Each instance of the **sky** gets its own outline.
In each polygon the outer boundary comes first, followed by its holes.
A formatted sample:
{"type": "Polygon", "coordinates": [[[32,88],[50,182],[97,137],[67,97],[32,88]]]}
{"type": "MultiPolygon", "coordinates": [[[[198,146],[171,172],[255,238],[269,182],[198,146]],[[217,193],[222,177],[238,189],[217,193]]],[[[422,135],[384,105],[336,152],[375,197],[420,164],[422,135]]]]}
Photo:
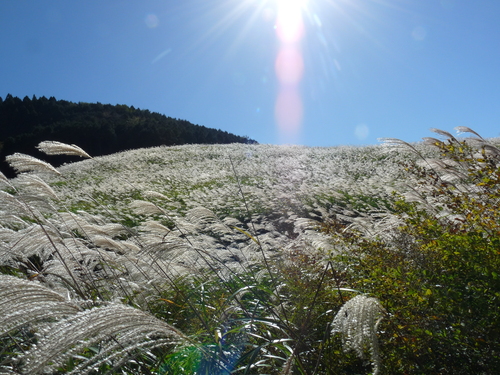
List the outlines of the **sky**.
{"type": "Polygon", "coordinates": [[[500,0],[116,0],[0,0],[0,96],[44,96],[69,101],[128,105],[248,137],[265,144],[297,144],[309,146],[362,145],[379,144],[378,138],[391,137],[413,142],[434,134],[428,129],[436,128],[452,132],[455,126],[468,126],[485,137],[500,137],[500,0]]]}

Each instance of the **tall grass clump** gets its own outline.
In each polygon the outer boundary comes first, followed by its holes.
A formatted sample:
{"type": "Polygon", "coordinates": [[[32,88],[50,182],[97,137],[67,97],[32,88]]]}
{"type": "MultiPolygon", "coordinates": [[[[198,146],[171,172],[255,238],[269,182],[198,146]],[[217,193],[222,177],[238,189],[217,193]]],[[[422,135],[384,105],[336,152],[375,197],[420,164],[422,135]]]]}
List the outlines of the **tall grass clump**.
{"type": "MultiPolygon", "coordinates": [[[[0,370],[4,373],[73,373],[82,374],[113,371],[120,368],[129,373],[148,372],[155,361],[154,355],[143,351],[163,347],[171,348],[189,341],[180,331],[148,313],[124,304],[113,301],[104,280],[108,279],[111,283],[124,270],[118,271],[113,267],[119,267],[110,256],[96,248],[95,243],[89,242],[91,227],[87,228],[65,212],[56,209],[55,205],[59,198],[52,188],[32,172],[61,174],[48,163],[26,155],[16,154],[7,158],[12,167],[23,173],[12,182],[2,176],[1,181],[5,188],[2,192],[1,213],[2,220],[0,250],[1,269],[0,280],[0,339],[2,343],[0,354],[0,370]],[[79,231],[73,230],[74,222],[79,231]]],[[[38,147],[50,153],[60,153],[90,157],[78,147],[54,142],[44,142],[38,147]]],[[[124,298],[129,293],[121,282],[124,298]]],[[[110,227],[101,226],[103,232],[110,227]]]]}

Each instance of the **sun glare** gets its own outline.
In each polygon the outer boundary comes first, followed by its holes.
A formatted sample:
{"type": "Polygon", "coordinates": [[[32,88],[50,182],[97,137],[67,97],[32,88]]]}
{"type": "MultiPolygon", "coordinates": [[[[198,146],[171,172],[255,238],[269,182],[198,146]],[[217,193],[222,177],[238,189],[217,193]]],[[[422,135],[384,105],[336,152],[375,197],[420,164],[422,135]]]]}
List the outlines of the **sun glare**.
{"type": "Polygon", "coordinates": [[[276,0],[276,2],[279,8],[280,7],[287,8],[287,7],[294,8],[301,8],[305,7],[308,1],[309,0],[276,0]]]}
{"type": "MultiPolygon", "coordinates": [[[[274,118],[278,135],[281,143],[295,143],[299,141],[303,122],[307,109],[304,105],[302,87],[305,74],[307,69],[303,47],[306,40],[306,21],[312,17],[309,7],[313,6],[313,0],[225,0],[220,2],[221,6],[220,11],[224,10],[225,16],[218,22],[205,34],[205,38],[219,36],[230,26],[237,23],[245,14],[251,14],[247,22],[235,39],[233,46],[237,45],[251,30],[254,22],[261,17],[266,23],[266,27],[274,26],[277,48],[274,63],[274,70],[277,86],[277,90],[274,105],[274,118]]],[[[235,52],[236,48],[228,48],[228,54],[235,52]]]]}
{"type": "Polygon", "coordinates": [[[276,0],[277,11],[276,20],[276,33],[280,44],[275,63],[275,70],[279,85],[278,95],[275,104],[275,116],[281,140],[295,141],[299,135],[303,118],[303,104],[300,91],[300,85],[304,70],[304,62],[302,54],[301,42],[305,33],[305,28],[303,20],[303,12],[305,9],[307,0],[276,0]]]}
{"type": "Polygon", "coordinates": [[[278,35],[281,41],[287,43],[294,43],[300,40],[304,32],[304,26],[302,17],[302,13],[306,3],[306,0],[277,0],[277,17],[276,26],[278,35]]]}

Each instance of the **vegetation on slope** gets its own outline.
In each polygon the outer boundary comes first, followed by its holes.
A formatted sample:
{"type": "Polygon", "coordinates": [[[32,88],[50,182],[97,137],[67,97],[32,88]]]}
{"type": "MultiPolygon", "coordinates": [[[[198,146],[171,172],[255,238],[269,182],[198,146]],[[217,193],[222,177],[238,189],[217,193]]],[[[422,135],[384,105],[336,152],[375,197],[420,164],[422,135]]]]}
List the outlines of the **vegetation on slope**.
{"type": "Polygon", "coordinates": [[[332,233],[343,243],[347,244],[348,250],[337,258],[339,262],[349,266],[346,283],[352,287],[369,293],[378,297],[390,314],[381,337],[383,344],[384,361],[389,373],[424,374],[494,374],[500,366],[500,279],[498,274],[500,267],[500,213],[497,208],[500,197],[500,149],[480,137],[461,142],[447,132],[438,131],[448,137],[447,142],[428,137],[427,142],[437,148],[441,154],[439,160],[427,160],[419,154],[423,163],[407,164],[408,182],[414,188],[405,196],[395,194],[393,205],[400,224],[392,233],[390,238],[368,237],[356,231],[339,231],[333,227],[332,233]]]}
{"type": "MultiPolygon", "coordinates": [[[[17,152],[32,154],[37,157],[43,157],[42,153],[33,153],[35,146],[40,142],[48,139],[71,144],[77,144],[93,156],[106,155],[125,150],[163,145],[249,143],[256,143],[247,137],[239,136],[223,131],[192,124],[187,121],[173,118],[146,110],[142,110],[124,105],[113,105],[97,103],[74,103],[53,98],[37,97],[20,99],[9,94],[3,100],[0,96],[0,156],[0,171],[12,177],[12,171],[3,161],[5,156],[17,152]]],[[[51,163],[59,164],[70,161],[67,157],[51,158],[51,163]]]]}
{"type": "MultiPolygon", "coordinates": [[[[321,149],[251,145],[193,146],[139,150],[89,160],[55,170],[48,164],[18,154],[8,159],[22,174],[16,179],[1,178],[0,225],[0,341],[0,372],[9,373],[244,374],[494,374],[499,365],[500,287],[498,278],[500,222],[496,208],[500,195],[500,151],[493,142],[479,138],[458,139],[440,130],[447,140],[427,139],[427,145],[410,145],[398,140],[390,140],[407,151],[388,153],[385,147],[321,149]],[[394,183],[404,175],[407,188],[394,183]],[[26,171],[35,170],[43,179],[26,171]],[[63,173],[51,178],[46,173],[63,173]]],[[[38,147],[44,151],[86,156],[80,148],[45,142],[38,147]]]]}

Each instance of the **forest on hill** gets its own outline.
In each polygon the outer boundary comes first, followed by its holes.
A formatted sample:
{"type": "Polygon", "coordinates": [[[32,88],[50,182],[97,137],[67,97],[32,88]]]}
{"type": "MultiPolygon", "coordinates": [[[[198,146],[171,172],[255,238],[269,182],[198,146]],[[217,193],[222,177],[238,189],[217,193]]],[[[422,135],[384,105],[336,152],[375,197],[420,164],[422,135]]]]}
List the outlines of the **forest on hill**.
{"type": "MultiPolygon", "coordinates": [[[[224,131],[193,124],[185,120],[168,117],[159,113],[138,109],[132,106],[82,102],[76,103],[44,97],[20,98],[7,94],[5,98],[0,97],[0,171],[9,176],[14,174],[5,161],[5,157],[16,152],[25,153],[41,158],[45,157],[33,149],[40,141],[49,140],[78,145],[94,156],[111,154],[124,150],[164,145],[203,144],[258,143],[245,136],[238,136],[224,131]]],[[[51,163],[58,165],[70,160],[63,156],[50,158],[51,163]]]]}

